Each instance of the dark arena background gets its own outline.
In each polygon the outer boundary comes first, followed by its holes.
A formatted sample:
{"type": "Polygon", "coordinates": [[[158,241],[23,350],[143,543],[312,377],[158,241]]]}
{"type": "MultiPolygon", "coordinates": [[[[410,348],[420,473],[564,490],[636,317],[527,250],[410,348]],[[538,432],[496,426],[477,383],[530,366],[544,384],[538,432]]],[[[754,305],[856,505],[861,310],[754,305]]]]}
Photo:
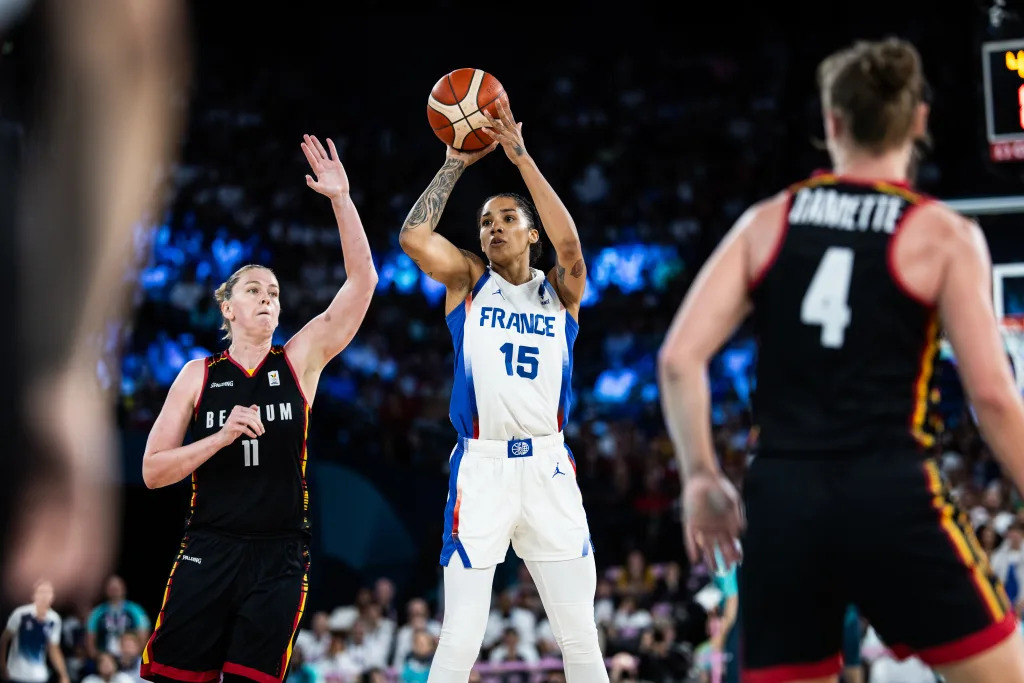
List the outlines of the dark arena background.
{"type": "MultiPolygon", "coordinates": [[[[386,669],[386,680],[407,680],[395,644],[411,599],[425,598],[431,620],[440,619],[441,571],[438,562],[454,431],[447,417],[454,359],[441,286],[421,273],[397,243],[403,219],[444,160],[444,147],[429,128],[424,109],[431,86],[444,74],[461,66],[485,69],[503,83],[529,152],[576,219],[589,270],[573,372],[574,407],[565,435],[574,452],[599,568],[598,617],[604,650],[616,680],[708,681],[699,654],[707,640],[709,568],[689,565],[682,543],[678,472],[659,406],[656,355],[673,315],[703,261],[746,207],[829,163],[815,141],[824,135],[814,69],[825,55],[858,39],[907,38],[919,49],[932,91],[931,150],[918,170],[917,186],[979,220],[996,264],[997,314],[1011,325],[1024,311],[1024,7],[1014,2],[956,0],[945,5],[916,1],[834,4],[767,3],[711,8],[683,2],[667,16],[621,16],[626,8],[560,16],[494,3],[443,17],[442,9],[423,15],[350,14],[345,4],[189,2],[192,84],[173,96],[188,112],[176,162],[158,175],[164,202],[135,234],[146,256],[137,272],[133,314],[116,332],[124,353],[108,355],[99,377],[116,389],[122,489],[115,568],[129,595],[155,621],[189,508],[189,483],[149,491],[140,475],[146,438],[171,383],[185,362],[223,350],[213,290],[240,265],[252,262],[273,267],[281,284],[280,344],[326,307],[346,277],[330,202],[304,186],[308,168],[299,146],[305,133],[335,141],[370,243],[380,280],[366,319],[349,347],[323,370],[308,437],[312,557],[304,630],[322,610],[334,632],[363,657],[362,670],[386,669]]],[[[950,351],[944,348],[934,424],[942,434],[934,453],[991,553],[1013,534],[1024,500],[1003,477],[970,417],[950,351]]],[[[558,654],[522,562],[511,552],[496,574],[493,609],[481,661],[486,681],[560,681],[558,654]],[[515,627],[535,673],[493,673],[488,664],[508,625],[515,627]]],[[[744,326],[710,367],[715,445],[726,472],[740,487],[754,437],[750,414],[757,342],[744,326]]],[[[526,192],[519,174],[499,150],[467,170],[454,191],[438,230],[459,246],[478,251],[474,215],[481,199],[499,191],[526,192]]],[[[18,126],[30,91],[40,8],[30,5],[5,37],[0,62],[0,116],[18,126]]],[[[56,607],[65,617],[64,649],[76,679],[94,670],[82,633],[89,616],[71,603],[101,604],[104,586],[89,597],[57,595],[56,607]]],[[[337,683],[350,679],[324,659],[289,675],[337,683]]],[[[873,681],[920,680],[881,676],[889,655],[869,648],[872,634],[864,623],[865,670],[879,666],[873,681]]],[[[1008,354],[1024,361],[1019,331],[1007,331],[1008,354]]],[[[549,243],[538,267],[550,270],[555,258],[549,243]]]]}

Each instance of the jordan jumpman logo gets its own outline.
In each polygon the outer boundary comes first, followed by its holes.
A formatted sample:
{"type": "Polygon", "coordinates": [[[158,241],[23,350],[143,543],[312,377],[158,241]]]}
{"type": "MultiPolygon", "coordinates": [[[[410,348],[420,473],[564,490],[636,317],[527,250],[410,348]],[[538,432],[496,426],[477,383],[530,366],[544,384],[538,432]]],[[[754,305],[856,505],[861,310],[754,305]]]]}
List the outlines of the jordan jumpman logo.
{"type": "Polygon", "coordinates": [[[558,462],[557,464],[556,462],[556,467],[554,472],[552,476],[552,478],[559,474],[565,475],[567,473],[560,471],[558,462]]]}

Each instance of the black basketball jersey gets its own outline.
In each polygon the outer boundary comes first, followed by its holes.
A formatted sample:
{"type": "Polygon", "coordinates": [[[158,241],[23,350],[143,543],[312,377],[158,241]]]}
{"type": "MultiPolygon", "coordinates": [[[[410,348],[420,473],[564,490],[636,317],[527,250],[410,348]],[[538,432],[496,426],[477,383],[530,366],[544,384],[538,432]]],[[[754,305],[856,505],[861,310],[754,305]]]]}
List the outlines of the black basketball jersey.
{"type": "Polygon", "coordinates": [[[760,454],[806,455],[915,448],[931,445],[933,438],[926,426],[938,341],[938,320],[935,308],[915,299],[898,282],[891,261],[893,237],[914,209],[928,200],[902,184],[851,180],[833,175],[818,175],[790,188],[786,222],[773,263],[753,287],[754,323],[759,342],[754,418],[759,427],[760,454]]]}
{"type": "Polygon", "coordinates": [[[309,408],[282,346],[273,346],[259,367],[251,372],[243,368],[226,352],[207,358],[203,388],[190,431],[195,441],[220,431],[235,406],[258,406],[265,433],[254,440],[244,434],[211,457],[192,474],[192,493],[188,529],[208,529],[241,536],[254,537],[309,533],[308,502],[305,474],[309,408]]]}

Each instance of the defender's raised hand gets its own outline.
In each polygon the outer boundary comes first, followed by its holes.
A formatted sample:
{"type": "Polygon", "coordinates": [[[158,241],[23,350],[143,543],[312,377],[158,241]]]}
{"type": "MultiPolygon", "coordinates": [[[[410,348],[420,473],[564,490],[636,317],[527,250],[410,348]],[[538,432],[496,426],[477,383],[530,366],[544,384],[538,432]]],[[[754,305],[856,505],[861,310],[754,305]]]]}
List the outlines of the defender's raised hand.
{"type": "Polygon", "coordinates": [[[499,116],[496,120],[486,111],[481,112],[488,118],[491,127],[480,129],[486,134],[501,145],[510,161],[517,165],[528,157],[522,133],[522,122],[517,123],[512,116],[509,106],[501,98],[495,103],[499,116]]]}
{"type": "Polygon", "coordinates": [[[332,139],[326,138],[330,154],[325,150],[323,146],[315,136],[304,135],[304,141],[301,145],[303,151],[316,179],[309,175],[305,176],[307,185],[319,193],[333,199],[349,192],[349,181],[332,139]]]}

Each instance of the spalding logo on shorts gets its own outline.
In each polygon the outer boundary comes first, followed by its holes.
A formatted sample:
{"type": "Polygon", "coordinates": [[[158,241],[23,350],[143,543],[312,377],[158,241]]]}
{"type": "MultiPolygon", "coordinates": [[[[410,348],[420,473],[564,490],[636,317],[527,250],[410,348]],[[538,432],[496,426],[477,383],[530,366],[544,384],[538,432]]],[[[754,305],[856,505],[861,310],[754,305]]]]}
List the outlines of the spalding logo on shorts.
{"type": "Polygon", "coordinates": [[[530,447],[528,443],[524,442],[519,442],[512,445],[512,451],[513,455],[518,456],[524,455],[529,452],[530,447]]]}

